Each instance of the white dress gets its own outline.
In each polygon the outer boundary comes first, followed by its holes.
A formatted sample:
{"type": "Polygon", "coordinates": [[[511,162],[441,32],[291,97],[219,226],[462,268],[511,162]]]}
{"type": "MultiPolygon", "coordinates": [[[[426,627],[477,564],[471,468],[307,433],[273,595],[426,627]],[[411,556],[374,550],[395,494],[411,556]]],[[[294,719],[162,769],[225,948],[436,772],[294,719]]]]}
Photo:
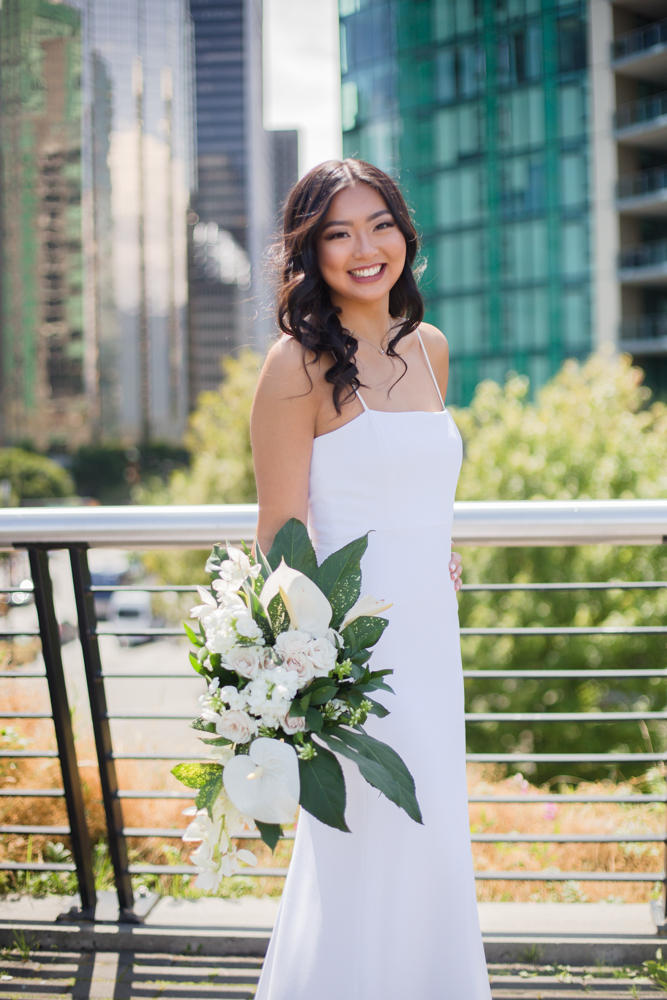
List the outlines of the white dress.
{"type": "Polygon", "coordinates": [[[394,603],[386,615],[390,623],[372,655],[372,669],[394,668],[388,682],[396,693],[380,697],[392,714],[382,719],[370,716],[364,728],[399,752],[413,775],[424,821],[421,827],[363,780],[354,764],[342,758],[347,791],[347,833],[330,828],[301,810],[291,865],[255,1000],[490,1000],[490,989],[478,918],[470,845],[465,766],[464,708],[457,601],[449,570],[453,505],[462,454],[461,436],[441,397],[443,411],[382,412],[368,409],[346,424],[314,440],[310,473],[309,530],[319,560],[371,529],[368,548],[362,562],[362,591],[394,603]]]}

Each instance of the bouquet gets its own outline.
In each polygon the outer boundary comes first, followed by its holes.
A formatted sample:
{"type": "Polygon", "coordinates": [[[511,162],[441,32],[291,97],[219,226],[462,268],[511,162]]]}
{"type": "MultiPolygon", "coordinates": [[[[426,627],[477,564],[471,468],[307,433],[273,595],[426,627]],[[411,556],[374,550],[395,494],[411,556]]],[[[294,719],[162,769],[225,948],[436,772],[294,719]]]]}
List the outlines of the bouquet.
{"type": "Polygon", "coordinates": [[[241,863],[257,864],[253,853],[232,848],[232,836],[255,828],[272,851],[282,834],[282,825],[293,822],[299,805],[325,824],[349,833],[345,818],[346,790],[338,754],[355,762],[363,778],[420,824],[422,820],[412,777],[399,755],[363,730],[369,713],[384,718],[389,711],[370,696],[377,690],[392,691],[385,679],[392,670],[370,670],[369,659],[388,622],[378,615],[392,605],[361,596],[361,562],[369,536],[352,541],[318,565],[305,525],[293,518],[279,531],[268,555],[229,545],[215,545],[205,568],[212,578],[210,589],[197,587],[202,602],[191,610],[191,618],[198,620],[198,630],[184,625],[195,650],[189,654],[193,668],[207,680],[208,690],[200,699],[201,715],[192,724],[210,750],[206,763],[181,763],[171,771],[186,786],[198,789],[194,808],[184,811],[193,817],[182,840],[202,843],[190,858],[198,868],[197,888],[215,889],[223,876],[235,874],[241,863]]]}

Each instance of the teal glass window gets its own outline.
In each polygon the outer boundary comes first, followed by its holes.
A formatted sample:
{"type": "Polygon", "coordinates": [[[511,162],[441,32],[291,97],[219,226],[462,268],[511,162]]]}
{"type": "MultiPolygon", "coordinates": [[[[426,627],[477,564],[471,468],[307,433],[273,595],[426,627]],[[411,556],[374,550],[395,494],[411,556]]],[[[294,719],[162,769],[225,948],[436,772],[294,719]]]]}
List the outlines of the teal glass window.
{"type": "Polygon", "coordinates": [[[558,47],[559,69],[561,73],[569,73],[581,70],[586,67],[587,54],[586,35],[586,25],[579,17],[570,17],[559,20],[558,25],[558,47]]]}
{"type": "Polygon", "coordinates": [[[436,113],[434,121],[434,142],[436,161],[439,165],[457,164],[460,159],[481,153],[483,128],[482,107],[476,102],[470,102],[460,106],[442,110],[436,113]]]}
{"type": "Polygon", "coordinates": [[[559,93],[559,129],[560,139],[569,140],[582,138],[585,134],[586,122],[585,108],[586,96],[583,84],[578,82],[561,87],[559,93]]]}
{"type": "Polygon", "coordinates": [[[454,171],[448,171],[437,176],[435,182],[436,225],[443,228],[476,223],[482,219],[486,210],[486,173],[481,164],[454,171]]]}
{"type": "Polygon", "coordinates": [[[560,161],[560,191],[561,205],[566,208],[576,209],[584,205],[587,195],[587,166],[584,152],[562,154],[560,161]]]}
{"type": "Polygon", "coordinates": [[[545,206],[545,167],[543,154],[533,154],[526,156],[516,156],[503,162],[501,168],[501,191],[503,214],[505,218],[523,214],[540,212],[545,206]]]}
{"type": "Polygon", "coordinates": [[[531,220],[510,224],[506,224],[503,229],[503,275],[507,281],[523,281],[544,279],[547,274],[547,235],[545,220],[531,220]]]}
{"type": "Polygon", "coordinates": [[[437,257],[437,281],[440,292],[451,293],[479,287],[483,281],[485,235],[481,229],[467,232],[455,233],[439,239],[437,257]]]}
{"type": "Polygon", "coordinates": [[[523,289],[505,293],[505,346],[512,350],[528,350],[543,347],[548,344],[549,339],[547,290],[543,287],[523,289]]]}
{"type": "Polygon", "coordinates": [[[588,267],[588,243],[586,222],[577,220],[563,223],[561,230],[561,271],[564,276],[570,278],[586,277],[588,267]]]}
{"type": "Polygon", "coordinates": [[[563,344],[566,351],[572,350],[580,352],[585,350],[590,344],[590,320],[587,289],[583,288],[566,289],[563,294],[561,302],[562,306],[562,320],[563,344]]]}
{"type": "Polygon", "coordinates": [[[441,304],[439,310],[438,321],[440,328],[448,340],[450,350],[458,354],[472,355],[483,349],[485,324],[484,319],[484,303],[480,296],[462,296],[444,300],[441,304]]]}
{"type": "Polygon", "coordinates": [[[544,96],[540,87],[528,87],[503,97],[498,103],[500,132],[500,145],[503,150],[527,148],[544,144],[545,131],[544,108],[544,96]]]}

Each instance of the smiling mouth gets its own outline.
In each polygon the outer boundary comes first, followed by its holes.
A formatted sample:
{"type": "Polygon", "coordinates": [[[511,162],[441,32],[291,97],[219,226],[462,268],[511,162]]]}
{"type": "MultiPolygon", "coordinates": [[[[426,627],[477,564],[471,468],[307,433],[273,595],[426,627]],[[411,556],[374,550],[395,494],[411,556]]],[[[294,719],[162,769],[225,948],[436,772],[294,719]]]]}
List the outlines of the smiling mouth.
{"type": "Polygon", "coordinates": [[[379,263],[374,265],[361,268],[352,269],[348,272],[351,277],[356,280],[372,279],[377,278],[383,273],[386,268],[386,263],[379,263]]]}

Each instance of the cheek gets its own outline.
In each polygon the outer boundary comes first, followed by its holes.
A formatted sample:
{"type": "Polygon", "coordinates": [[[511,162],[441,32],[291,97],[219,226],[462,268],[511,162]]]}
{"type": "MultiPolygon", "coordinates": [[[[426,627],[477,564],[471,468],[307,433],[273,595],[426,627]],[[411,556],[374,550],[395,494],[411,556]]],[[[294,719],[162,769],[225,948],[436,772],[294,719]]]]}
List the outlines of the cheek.
{"type": "Polygon", "coordinates": [[[322,274],[329,273],[334,273],[342,269],[345,257],[345,254],[341,252],[339,247],[324,243],[318,250],[318,264],[322,274]]]}

